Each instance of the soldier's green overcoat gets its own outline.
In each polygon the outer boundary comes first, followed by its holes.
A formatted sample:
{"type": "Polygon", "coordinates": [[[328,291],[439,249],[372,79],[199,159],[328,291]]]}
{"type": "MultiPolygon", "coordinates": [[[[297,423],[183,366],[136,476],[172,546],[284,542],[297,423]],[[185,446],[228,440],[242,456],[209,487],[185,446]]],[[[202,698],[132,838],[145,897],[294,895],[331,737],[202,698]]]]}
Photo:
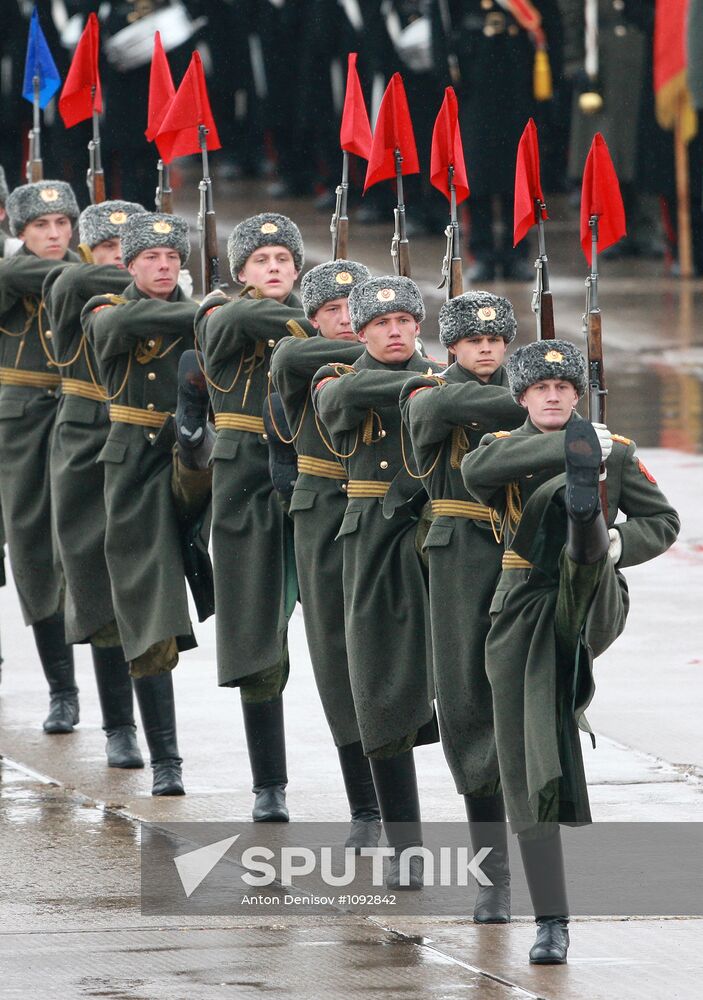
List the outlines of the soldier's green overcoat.
{"type": "Polygon", "coordinates": [[[23,248],[12,257],[0,262],[0,367],[11,372],[53,376],[55,384],[43,386],[0,385],[0,496],[12,570],[25,623],[31,624],[56,614],[62,606],[63,579],[53,540],[49,469],[49,455],[58,398],[58,372],[40,338],[40,330],[49,327],[42,303],[42,286],[48,272],[79,257],[68,251],[62,262],[38,258],[23,248]]]}
{"type": "MultiPolygon", "coordinates": [[[[104,402],[65,392],[60,397],[50,455],[50,474],[56,542],[66,583],[65,608],[66,639],[70,643],[82,642],[115,619],[109,574],[104,552],[106,517],[104,491],[104,466],[97,458],[107,439],[110,428],[107,406],[104,402]]],[[[90,387],[98,380],[98,363],[81,326],[81,310],[94,295],[122,293],[131,281],[128,271],[114,266],[82,263],[58,272],[51,272],[44,283],[44,296],[51,328],[54,354],[61,367],[62,379],[78,380],[90,387]]]]}
{"type": "MultiPolygon", "coordinates": [[[[269,670],[287,660],[287,624],[297,598],[291,524],[272,486],[268,462],[268,449],[261,425],[254,431],[229,428],[219,429],[212,454],[213,474],[212,543],[215,590],[218,684],[237,687],[243,678],[269,670]]],[[[196,324],[197,341],[205,356],[212,405],[217,420],[219,414],[253,417],[261,424],[267,391],[271,352],[278,340],[289,334],[286,321],[305,319],[297,296],[291,293],[284,303],[251,295],[246,288],[240,297],[220,305],[212,301],[199,309],[196,324]]]]}
{"type": "MultiPolygon", "coordinates": [[[[189,614],[178,521],[171,490],[172,449],[151,446],[157,432],[149,427],[113,422],[98,459],[104,466],[107,519],[105,549],[116,619],[126,660],[134,660],[155,643],[176,636],[180,651],[196,646],[189,614]]],[[[101,382],[115,403],[145,410],[151,405],[158,412],[173,412],[176,406],[178,361],[182,351],[193,348],[193,324],[197,305],[177,287],[168,302],[146,297],[132,282],[124,291],[121,305],[105,295],[92,298],[83,309],[82,323],[99,364],[101,382]]]]}
{"type": "Polygon", "coordinates": [[[336,745],[343,746],[360,739],[350,682],[345,639],[342,546],[335,542],[346,508],[346,473],[321,436],[311,398],[311,380],[320,367],[333,361],[351,364],[365,351],[363,345],[354,342],[334,341],[315,335],[307,339],[292,337],[283,339],[274,350],[271,365],[272,381],[281,398],[298,455],[339,464],[341,474],[335,479],[299,471],[289,509],[293,520],[296,563],[307,641],[320,698],[336,745]]]}
{"type": "MultiPolygon", "coordinates": [[[[416,548],[420,515],[428,497],[420,481],[410,477],[403,464],[400,429],[399,392],[412,372],[440,371],[441,367],[416,353],[403,365],[387,365],[377,361],[366,351],[350,370],[330,365],[323,367],[314,378],[315,403],[337,452],[341,454],[350,480],[391,485],[385,497],[350,497],[338,536],[343,544],[343,576],[346,635],[350,677],[363,749],[369,755],[418,731],[417,743],[433,739],[434,718],[429,605],[424,569],[416,548]]],[[[407,441],[407,459],[412,463],[411,445],[407,441]]]]}
{"type": "Polygon", "coordinates": [[[517,483],[522,511],[516,533],[506,528],[506,545],[533,564],[533,569],[504,569],[490,608],[492,622],[486,645],[486,666],[493,693],[494,719],[501,778],[508,815],[517,833],[539,822],[589,823],[590,811],[577,726],[588,729],[583,713],[594,693],[592,660],[610,646],[624,628],[629,603],[626,583],[620,569],[647,561],[665,551],[677,538],[679,517],[635,454],[635,443],[616,438],[607,465],[608,521],[612,527],[620,510],[627,518],[616,525],[622,539],[622,554],[617,570],[608,556],[579,636],[575,641],[575,662],[564,662],[558,654],[554,624],[561,569],[560,554],[565,541],[565,512],[558,496],[564,485],[564,431],[541,434],[528,419],[522,427],[506,436],[487,435],[480,447],[463,458],[462,471],[466,486],[477,499],[504,511],[506,507],[506,484],[517,483]]]}
{"type": "MultiPolygon", "coordinates": [[[[490,623],[489,609],[501,567],[502,550],[489,521],[442,514],[433,518],[425,544],[429,559],[429,588],[434,672],[437,710],[444,751],[459,794],[475,794],[497,784],[499,773],[494,734],[491,689],[485,671],[485,642],[490,623]]],[[[401,392],[401,411],[411,438],[416,462],[421,472],[432,470],[423,481],[432,500],[470,501],[459,468],[462,456],[477,447],[483,435],[489,431],[522,425],[526,411],[511,399],[506,372],[501,366],[485,384],[455,361],[442,375],[442,380],[421,375],[408,380],[401,392]]]]}

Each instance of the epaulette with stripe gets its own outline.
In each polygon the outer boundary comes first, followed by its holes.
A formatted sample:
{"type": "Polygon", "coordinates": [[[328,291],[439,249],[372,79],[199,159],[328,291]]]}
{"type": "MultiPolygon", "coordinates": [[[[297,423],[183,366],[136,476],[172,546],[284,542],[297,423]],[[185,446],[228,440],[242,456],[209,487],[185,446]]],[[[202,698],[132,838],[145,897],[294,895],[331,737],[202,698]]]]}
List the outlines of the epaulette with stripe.
{"type": "Polygon", "coordinates": [[[501,430],[493,432],[493,436],[497,438],[503,438],[511,436],[511,431],[507,431],[501,430]]]}
{"type": "Polygon", "coordinates": [[[616,441],[623,444],[627,446],[632,443],[632,440],[624,436],[617,434],[613,433],[611,436],[613,441],[616,441]]]}

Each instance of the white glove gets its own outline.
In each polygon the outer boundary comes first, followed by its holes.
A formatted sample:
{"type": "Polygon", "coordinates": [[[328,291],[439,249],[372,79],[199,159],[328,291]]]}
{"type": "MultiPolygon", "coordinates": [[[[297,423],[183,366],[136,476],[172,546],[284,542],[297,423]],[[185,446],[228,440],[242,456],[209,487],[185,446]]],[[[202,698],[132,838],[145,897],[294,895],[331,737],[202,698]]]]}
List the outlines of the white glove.
{"type": "Polygon", "coordinates": [[[200,305],[222,305],[225,301],[229,301],[229,296],[220,288],[216,288],[206,294],[201,300],[200,305]]]}
{"type": "Polygon", "coordinates": [[[606,462],[612,450],[613,445],[612,434],[604,423],[593,423],[592,425],[598,437],[601,447],[602,461],[606,462]]]}
{"type": "Polygon", "coordinates": [[[192,276],[190,272],[187,268],[181,268],[179,272],[178,284],[186,296],[191,297],[193,292],[194,285],[192,276]]]}
{"type": "Polygon", "coordinates": [[[622,538],[620,533],[617,528],[610,528],[609,531],[610,544],[609,545],[608,554],[615,564],[617,565],[622,555],[622,538]]]}

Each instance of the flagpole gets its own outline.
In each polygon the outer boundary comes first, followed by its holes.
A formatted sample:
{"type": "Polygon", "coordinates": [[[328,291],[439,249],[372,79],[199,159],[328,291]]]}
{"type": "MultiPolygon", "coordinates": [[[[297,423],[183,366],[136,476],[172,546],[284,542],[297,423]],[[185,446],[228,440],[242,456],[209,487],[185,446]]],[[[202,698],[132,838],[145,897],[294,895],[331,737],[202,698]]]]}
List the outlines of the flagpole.
{"type": "Polygon", "coordinates": [[[41,130],[40,107],[40,77],[35,74],[32,79],[33,89],[33,126],[29,135],[29,145],[26,175],[28,183],[35,183],[43,179],[43,166],[41,154],[41,130]]]}
{"type": "Polygon", "coordinates": [[[693,276],[692,244],[690,210],[690,186],[688,148],[683,138],[683,122],[685,97],[682,92],[678,98],[674,124],[675,171],[676,181],[678,254],[680,277],[689,278],[693,276]]]}

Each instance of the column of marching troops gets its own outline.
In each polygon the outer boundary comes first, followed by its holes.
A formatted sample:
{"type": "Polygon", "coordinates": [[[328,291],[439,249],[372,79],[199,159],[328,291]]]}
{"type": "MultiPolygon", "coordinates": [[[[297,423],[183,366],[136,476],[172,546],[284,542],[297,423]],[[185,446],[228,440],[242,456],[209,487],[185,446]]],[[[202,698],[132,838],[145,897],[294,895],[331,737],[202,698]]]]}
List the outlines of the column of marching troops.
{"type": "Polygon", "coordinates": [[[401,869],[400,852],[423,843],[413,748],[440,740],[458,791],[465,799],[472,848],[490,847],[473,916],[480,924],[510,921],[506,814],[518,838],[538,926],[531,962],[566,961],[568,912],[559,824],[587,824],[590,814],[579,736],[594,689],[591,663],[623,631],[629,603],[623,569],[662,554],[677,537],[679,519],[629,441],[575,412],[587,385],[586,362],[575,346],[563,340],[538,341],[504,356],[517,331],[511,302],[486,291],[471,291],[448,301],[439,312],[439,337],[453,359],[448,368],[417,351],[425,311],[419,287],[408,277],[372,275],[362,263],[344,259],[320,264],[303,275],[304,247],[298,227],[286,216],[265,211],[237,224],[226,248],[238,295],[215,291],[196,303],[177,284],[191,247],[187,221],[118,200],[78,210],[73,192],[63,180],[45,180],[0,193],[20,249],[0,263],[0,495],[11,566],[26,624],[31,626],[51,697],[45,732],[70,733],[80,718],[71,644],[90,643],[111,767],[142,767],[131,704],[134,689],[151,758],[154,796],[184,794],[171,673],[182,651],[196,646],[186,595],[187,576],[201,619],[213,612],[207,541],[212,536],[218,684],[239,688],[253,780],[255,821],[287,821],[283,693],[289,673],[287,625],[297,599],[301,601],[315,679],[341,765],[352,820],[347,848],[375,847],[383,827],[395,854],[385,875],[389,890],[422,888],[422,857],[416,853],[401,869]],[[80,258],[68,247],[77,220],[80,258]]]}

